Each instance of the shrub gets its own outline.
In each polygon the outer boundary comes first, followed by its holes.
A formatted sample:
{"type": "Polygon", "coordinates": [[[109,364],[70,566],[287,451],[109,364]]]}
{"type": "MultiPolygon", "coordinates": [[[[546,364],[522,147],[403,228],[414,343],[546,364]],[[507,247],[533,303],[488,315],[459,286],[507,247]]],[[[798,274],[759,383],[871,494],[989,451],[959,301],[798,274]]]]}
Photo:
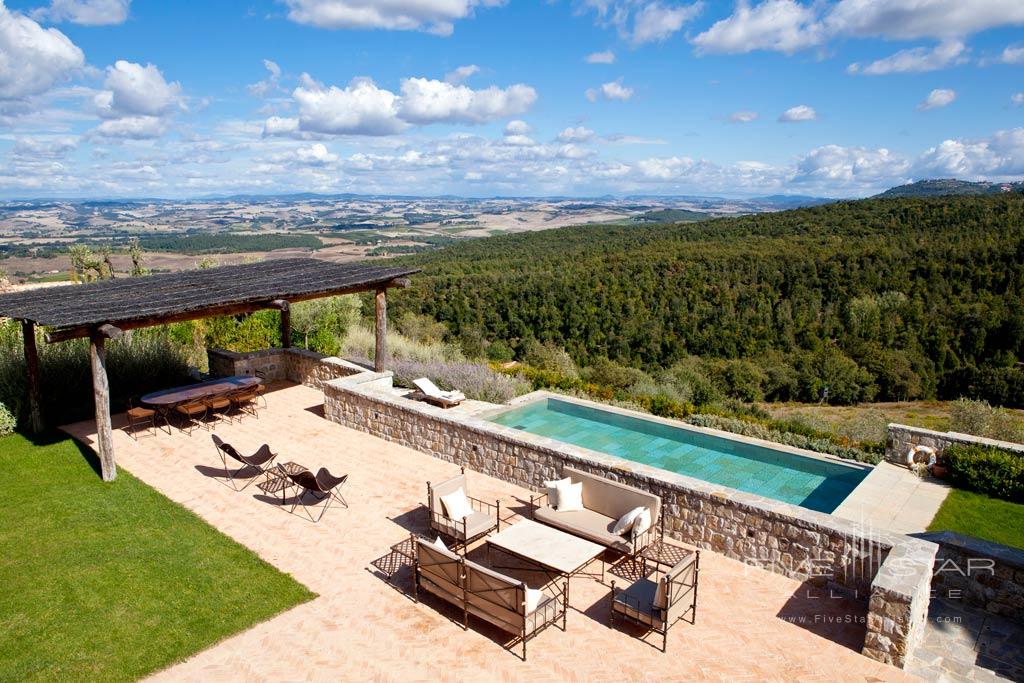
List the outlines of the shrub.
{"type": "Polygon", "coordinates": [[[14,430],[16,426],[16,419],[4,404],[0,402],[0,436],[5,436],[11,434],[14,430]]]}
{"type": "MultiPolygon", "coordinates": [[[[438,343],[427,343],[416,341],[396,332],[390,332],[386,335],[389,354],[392,359],[412,360],[424,363],[462,362],[466,359],[460,348],[452,344],[438,343]]],[[[363,361],[373,358],[375,350],[375,332],[362,324],[356,324],[351,327],[340,347],[340,354],[357,361],[363,361]]]]}
{"type": "Polygon", "coordinates": [[[487,346],[486,355],[488,360],[496,362],[506,362],[514,360],[514,352],[504,341],[499,339],[491,343],[487,346]]]}
{"type": "Polygon", "coordinates": [[[422,377],[428,377],[442,389],[463,391],[467,398],[495,403],[504,403],[531,390],[530,384],[526,380],[495,371],[484,365],[465,362],[448,362],[442,361],[424,362],[407,359],[394,359],[391,364],[395,382],[401,386],[412,387],[413,380],[422,377]]]}
{"type": "MultiPolygon", "coordinates": [[[[187,351],[177,344],[165,326],[134,331],[107,344],[107,365],[112,408],[115,412],[123,409],[129,397],[189,382],[187,351]]],[[[87,341],[79,339],[56,344],[39,343],[39,376],[44,419],[51,425],[61,425],[93,416],[93,393],[87,341]]],[[[20,422],[27,418],[27,385],[22,347],[20,341],[0,345],[0,400],[20,422]]]]}
{"type": "Polygon", "coordinates": [[[950,408],[950,430],[957,432],[1012,442],[1024,442],[1024,424],[1017,418],[1003,409],[992,407],[986,401],[962,399],[953,402],[950,408]]]}
{"type": "Polygon", "coordinates": [[[1021,455],[997,449],[975,445],[954,445],[944,449],[943,458],[949,470],[949,482],[959,488],[966,489],[1016,503],[1024,503],[1024,459],[1021,455]]]}
{"type": "Polygon", "coordinates": [[[564,349],[550,342],[543,344],[533,339],[525,343],[523,354],[523,360],[526,364],[539,369],[556,372],[569,377],[579,377],[579,372],[575,363],[564,349]]]}

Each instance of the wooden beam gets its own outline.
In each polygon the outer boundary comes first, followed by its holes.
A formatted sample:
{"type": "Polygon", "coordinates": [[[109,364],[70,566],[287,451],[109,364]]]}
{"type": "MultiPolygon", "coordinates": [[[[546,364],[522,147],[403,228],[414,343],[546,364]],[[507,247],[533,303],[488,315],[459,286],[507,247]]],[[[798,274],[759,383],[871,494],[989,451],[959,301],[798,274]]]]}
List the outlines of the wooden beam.
{"type": "Polygon", "coordinates": [[[411,280],[407,277],[402,277],[391,280],[387,283],[386,287],[404,288],[408,288],[411,284],[411,280]]]}
{"type": "Polygon", "coordinates": [[[105,340],[104,334],[97,330],[90,338],[90,363],[93,377],[94,399],[97,435],[97,443],[101,468],[101,473],[103,481],[113,481],[116,477],[116,466],[113,449],[110,408],[109,385],[106,367],[105,340]]]}
{"type": "Polygon", "coordinates": [[[280,327],[282,343],[282,348],[289,348],[292,346],[291,339],[291,328],[290,305],[288,301],[282,300],[274,300],[273,305],[280,310],[280,327]]]}
{"type": "Polygon", "coordinates": [[[24,319],[22,325],[24,352],[26,363],[30,420],[30,427],[33,433],[41,433],[45,427],[42,414],[41,401],[41,393],[39,384],[38,353],[35,336],[35,327],[33,322],[24,319]]]}
{"type": "MultiPolygon", "coordinates": [[[[115,321],[116,327],[123,331],[159,325],[225,315],[235,315],[279,307],[273,303],[281,299],[275,299],[235,304],[228,304],[208,308],[201,310],[115,321]]],[[[390,287],[404,287],[403,281],[409,278],[397,278],[376,286],[359,286],[302,295],[290,296],[288,300],[289,304],[310,300],[368,291],[390,287]]],[[[90,325],[81,325],[53,330],[46,334],[46,342],[57,343],[77,338],[90,337],[95,327],[90,325]]]]}
{"type": "Polygon", "coordinates": [[[374,368],[375,372],[382,372],[385,368],[387,352],[386,342],[387,324],[387,314],[386,287],[382,287],[377,290],[375,298],[375,345],[374,368]]]}
{"type": "Polygon", "coordinates": [[[104,324],[96,327],[96,334],[105,338],[114,339],[120,339],[124,334],[124,330],[111,324],[104,324]]]}

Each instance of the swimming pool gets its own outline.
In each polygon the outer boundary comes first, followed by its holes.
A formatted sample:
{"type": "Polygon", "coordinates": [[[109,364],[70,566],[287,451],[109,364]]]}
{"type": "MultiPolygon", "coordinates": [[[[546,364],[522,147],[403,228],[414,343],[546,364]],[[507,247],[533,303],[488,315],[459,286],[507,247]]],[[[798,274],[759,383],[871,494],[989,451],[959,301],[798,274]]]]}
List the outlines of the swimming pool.
{"type": "Polygon", "coordinates": [[[802,455],[636,417],[567,400],[545,398],[516,407],[488,418],[491,422],[743,491],[827,513],[836,509],[867,475],[871,468],[802,455]]]}

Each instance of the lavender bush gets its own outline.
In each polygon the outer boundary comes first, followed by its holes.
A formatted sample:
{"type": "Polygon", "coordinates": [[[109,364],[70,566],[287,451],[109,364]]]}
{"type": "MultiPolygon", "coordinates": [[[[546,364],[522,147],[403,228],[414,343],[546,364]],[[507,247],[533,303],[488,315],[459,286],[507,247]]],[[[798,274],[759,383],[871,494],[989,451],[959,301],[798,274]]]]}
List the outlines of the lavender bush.
{"type": "Polygon", "coordinates": [[[394,359],[389,366],[393,370],[395,384],[412,388],[414,378],[427,377],[444,390],[460,390],[470,399],[485,401],[493,403],[504,403],[531,390],[530,383],[522,379],[495,372],[485,365],[453,361],[437,361],[425,362],[407,359],[394,359]]]}

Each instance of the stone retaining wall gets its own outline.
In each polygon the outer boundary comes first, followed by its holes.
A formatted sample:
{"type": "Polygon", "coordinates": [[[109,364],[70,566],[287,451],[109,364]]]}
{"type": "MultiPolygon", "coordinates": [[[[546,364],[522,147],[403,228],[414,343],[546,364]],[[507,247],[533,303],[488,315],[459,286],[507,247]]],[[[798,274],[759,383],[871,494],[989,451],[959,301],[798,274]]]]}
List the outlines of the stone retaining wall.
{"type": "Polygon", "coordinates": [[[288,380],[320,389],[326,381],[359,373],[366,372],[365,368],[336,357],[327,357],[315,352],[302,349],[291,348],[283,349],[278,348],[245,353],[239,353],[218,349],[207,350],[210,374],[216,376],[260,375],[269,381],[288,380]]]}
{"type": "Polygon", "coordinates": [[[941,432],[899,424],[889,424],[886,449],[886,459],[896,464],[905,465],[908,452],[914,446],[927,446],[935,449],[939,455],[952,444],[989,446],[1019,453],[1024,456],[1024,444],[1019,444],[1001,441],[954,432],[941,432]]]}
{"type": "Polygon", "coordinates": [[[557,478],[565,464],[586,470],[654,492],[662,498],[667,532],[674,538],[796,579],[841,586],[845,592],[868,603],[868,625],[863,654],[901,667],[922,633],[928,605],[931,571],[936,550],[935,544],[888,532],[865,530],[853,522],[698,480],[502,426],[458,411],[447,411],[395,395],[389,373],[366,373],[324,383],[326,418],[538,492],[544,480],[557,478]]]}
{"type": "Polygon", "coordinates": [[[922,534],[923,538],[938,544],[939,548],[937,556],[933,581],[933,592],[935,596],[953,601],[963,601],[966,605],[980,608],[997,615],[1024,623],[1024,550],[961,535],[952,531],[922,534]]]}

